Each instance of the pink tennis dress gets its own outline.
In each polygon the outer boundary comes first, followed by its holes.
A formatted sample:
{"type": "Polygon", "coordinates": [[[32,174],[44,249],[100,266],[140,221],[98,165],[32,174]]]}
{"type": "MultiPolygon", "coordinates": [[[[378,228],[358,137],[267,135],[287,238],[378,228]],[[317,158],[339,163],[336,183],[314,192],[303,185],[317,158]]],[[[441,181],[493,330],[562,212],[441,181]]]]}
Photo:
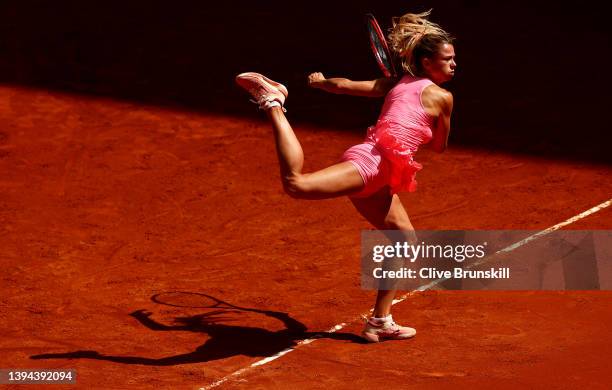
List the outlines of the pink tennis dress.
{"type": "Polygon", "coordinates": [[[387,94],[377,123],[369,128],[364,142],[349,148],[343,155],[340,161],[349,161],[354,164],[363,179],[365,186],[361,191],[350,196],[361,198],[370,196],[385,186],[389,186],[392,194],[402,191],[412,192],[416,190],[416,174],[423,166],[412,159],[420,145],[429,142],[432,138],[432,127],[434,118],[427,114],[421,102],[421,95],[424,89],[433,83],[432,80],[405,75],[387,94]]]}

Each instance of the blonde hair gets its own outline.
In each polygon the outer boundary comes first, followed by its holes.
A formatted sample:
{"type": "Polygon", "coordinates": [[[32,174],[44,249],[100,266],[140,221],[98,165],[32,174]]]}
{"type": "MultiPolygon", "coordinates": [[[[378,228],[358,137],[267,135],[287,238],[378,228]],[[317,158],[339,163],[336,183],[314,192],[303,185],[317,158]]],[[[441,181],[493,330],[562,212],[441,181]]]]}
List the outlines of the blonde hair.
{"type": "Polygon", "coordinates": [[[421,59],[425,57],[430,58],[436,53],[440,45],[447,43],[452,43],[453,38],[438,25],[427,20],[432,10],[417,14],[408,13],[400,17],[393,17],[388,39],[391,49],[401,60],[402,69],[413,76],[417,76],[421,70],[421,59]]]}

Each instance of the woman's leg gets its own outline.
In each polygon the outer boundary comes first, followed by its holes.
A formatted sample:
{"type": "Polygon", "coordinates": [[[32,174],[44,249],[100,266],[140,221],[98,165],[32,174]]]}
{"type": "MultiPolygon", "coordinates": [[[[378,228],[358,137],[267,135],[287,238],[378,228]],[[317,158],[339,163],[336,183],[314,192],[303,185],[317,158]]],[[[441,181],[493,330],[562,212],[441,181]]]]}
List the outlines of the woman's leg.
{"type": "MultiPolygon", "coordinates": [[[[391,230],[400,231],[403,239],[408,242],[413,243],[416,241],[416,236],[412,225],[398,195],[391,195],[387,186],[380,191],[367,198],[350,198],[354,205],[361,215],[375,227],[380,230],[391,230]]],[[[373,312],[373,317],[383,318],[390,314],[393,300],[396,294],[396,290],[379,290],[377,296],[373,312]]],[[[396,236],[391,239],[397,239],[396,236]]]]}
{"type": "MultiPolygon", "coordinates": [[[[282,179],[286,190],[291,196],[315,199],[349,194],[360,190],[363,186],[363,181],[357,169],[349,162],[343,162],[310,174],[302,174],[303,160],[303,152],[300,144],[284,114],[280,107],[273,107],[266,112],[273,126],[282,179]]],[[[414,242],[414,230],[407,214],[398,196],[390,194],[388,187],[385,187],[368,198],[351,198],[352,202],[360,213],[379,230],[397,230],[401,231],[406,241],[414,242]]],[[[390,312],[392,303],[397,290],[379,290],[373,313],[375,317],[386,317],[390,312]]]]}
{"type": "MultiPolygon", "coordinates": [[[[332,196],[344,195],[358,191],[363,187],[363,180],[352,163],[344,162],[310,174],[301,174],[304,158],[302,148],[293,130],[280,107],[274,107],[266,111],[273,126],[282,179],[285,189],[290,195],[298,197],[321,198],[332,196]]],[[[401,230],[406,236],[406,241],[414,237],[414,230],[406,212],[398,196],[389,194],[389,188],[385,186],[382,190],[367,198],[361,199],[351,198],[352,202],[360,213],[379,230],[401,230]]],[[[373,315],[377,317],[385,317],[390,314],[392,302],[397,290],[379,290],[377,297],[373,315]]]]}
{"type": "Polygon", "coordinates": [[[243,88],[253,97],[252,101],[258,104],[266,113],[271,122],[273,127],[281,173],[281,177],[285,191],[291,196],[296,198],[315,199],[328,198],[351,194],[360,191],[364,185],[363,181],[356,167],[351,162],[342,162],[313,173],[302,173],[304,157],[301,146],[284,114],[283,106],[288,93],[286,87],[260,74],[252,72],[246,72],[236,76],[236,83],[243,88]]]}
{"type": "Polygon", "coordinates": [[[364,187],[363,179],[353,164],[349,162],[342,162],[312,173],[302,173],[304,157],[302,148],[292,128],[280,107],[271,107],[266,113],[272,124],[274,132],[277,153],[279,161],[281,177],[285,191],[292,197],[307,199],[321,199],[347,195],[360,191],[364,187]]]}

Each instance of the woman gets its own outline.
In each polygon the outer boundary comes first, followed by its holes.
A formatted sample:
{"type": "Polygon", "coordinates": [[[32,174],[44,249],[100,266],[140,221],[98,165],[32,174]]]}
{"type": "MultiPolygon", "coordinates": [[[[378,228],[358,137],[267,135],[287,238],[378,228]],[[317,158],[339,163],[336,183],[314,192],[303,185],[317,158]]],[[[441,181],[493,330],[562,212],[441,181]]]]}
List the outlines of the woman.
{"type": "MultiPolygon", "coordinates": [[[[292,197],[306,199],[321,199],[347,195],[360,213],[379,230],[400,230],[408,240],[415,241],[414,229],[397,193],[401,191],[414,191],[416,187],[415,174],[422,166],[412,159],[419,145],[429,143],[436,152],[443,152],[447,145],[453,101],[452,94],[439,86],[453,78],[456,65],[452,38],[437,25],[426,20],[430,12],[418,14],[408,14],[394,19],[389,37],[390,49],[400,58],[404,74],[399,80],[385,78],[369,81],[354,81],[342,78],[326,78],[322,73],[314,73],[308,76],[309,86],[333,93],[386,98],[376,125],[370,127],[364,143],[348,148],[339,163],[313,173],[302,173],[303,153],[301,146],[284,114],[283,106],[289,92],[284,86],[256,73],[244,73],[236,76],[236,82],[250,93],[259,107],[265,111],[273,127],[284,189],[292,197]]],[[[389,339],[404,339],[416,335],[415,329],[396,325],[390,313],[396,290],[379,290],[372,316],[366,323],[362,336],[371,343],[389,339]]]]}

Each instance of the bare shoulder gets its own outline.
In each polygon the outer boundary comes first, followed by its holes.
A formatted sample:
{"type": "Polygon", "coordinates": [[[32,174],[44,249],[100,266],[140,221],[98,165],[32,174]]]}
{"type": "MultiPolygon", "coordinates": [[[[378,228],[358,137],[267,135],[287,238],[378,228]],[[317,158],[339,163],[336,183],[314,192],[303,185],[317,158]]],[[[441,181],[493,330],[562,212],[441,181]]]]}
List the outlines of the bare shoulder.
{"type": "Polygon", "coordinates": [[[423,90],[421,98],[423,105],[427,112],[436,117],[443,113],[449,113],[452,111],[453,103],[453,96],[451,92],[435,84],[431,84],[423,90]]]}
{"type": "Polygon", "coordinates": [[[423,92],[423,96],[434,101],[440,105],[452,105],[453,101],[453,97],[452,93],[445,89],[435,84],[433,84],[425,88],[423,92]]]}
{"type": "Polygon", "coordinates": [[[375,80],[375,85],[374,89],[382,96],[386,95],[397,83],[398,79],[396,78],[388,78],[384,77],[386,78],[380,78],[375,80]]]}

